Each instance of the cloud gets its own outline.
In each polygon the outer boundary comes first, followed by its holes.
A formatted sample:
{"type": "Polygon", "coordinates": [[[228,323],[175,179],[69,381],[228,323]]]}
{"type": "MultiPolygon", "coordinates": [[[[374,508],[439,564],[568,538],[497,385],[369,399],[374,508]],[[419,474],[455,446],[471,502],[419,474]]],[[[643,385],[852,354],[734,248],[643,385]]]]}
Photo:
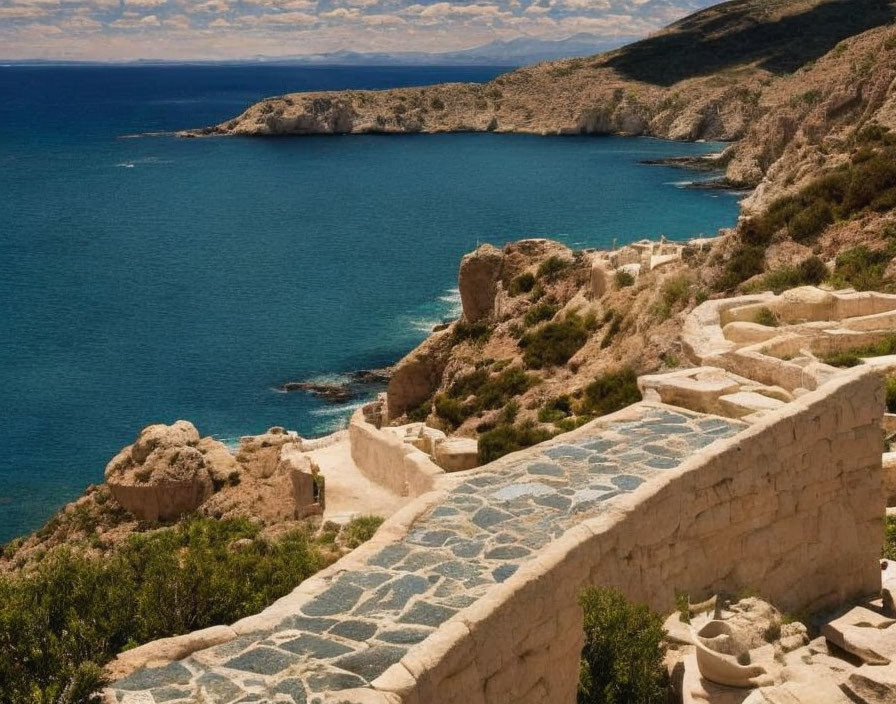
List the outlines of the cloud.
{"type": "Polygon", "coordinates": [[[124,0],[125,7],[154,8],[167,4],[168,0],[124,0]]]}
{"type": "Polygon", "coordinates": [[[188,30],[191,26],[191,22],[189,17],[182,14],[174,15],[162,19],[162,25],[165,27],[177,30],[188,30]]]}
{"type": "Polygon", "coordinates": [[[404,25],[408,24],[406,20],[400,16],[387,14],[367,14],[360,18],[362,23],[371,26],[383,26],[404,25]]]}
{"type": "Polygon", "coordinates": [[[0,20],[24,20],[41,18],[47,15],[47,11],[39,7],[32,7],[14,6],[12,7],[0,7],[0,20]]]}
{"type": "Polygon", "coordinates": [[[317,53],[348,48],[359,51],[449,51],[521,36],[557,39],[583,31],[606,37],[645,35],[674,20],[715,2],[705,0],[0,0],[0,54],[5,58],[237,58],[256,54],[317,53]]]}
{"type": "Polygon", "coordinates": [[[140,17],[123,17],[110,23],[112,26],[123,29],[142,29],[162,26],[157,16],[153,14],[140,17]]]}
{"type": "Polygon", "coordinates": [[[236,18],[237,21],[250,26],[269,25],[307,25],[317,23],[318,17],[309,13],[297,12],[283,12],[285,13],[254,15],[243,15],[236,18]]]}

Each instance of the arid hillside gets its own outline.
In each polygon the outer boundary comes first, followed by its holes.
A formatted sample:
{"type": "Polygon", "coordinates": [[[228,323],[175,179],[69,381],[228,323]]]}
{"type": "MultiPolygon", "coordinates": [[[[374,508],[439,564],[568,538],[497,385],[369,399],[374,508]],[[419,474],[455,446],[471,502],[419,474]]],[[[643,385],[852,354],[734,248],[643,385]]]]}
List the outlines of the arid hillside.
{"type": "MultiPolygon", "coordinates": [[[[183,136],[483,131],[549,134],[630,134],[689,140],[702,139],[736,140],[744,136],[758,119],[806,91],[788,77],[823,57],[845,39],[894,21],[896,4],[885,0],[737,0],[697,13],[644,40],[615,51],[591,57],[544,63],[505,74],[486,84],[451,84],[381,91],[354,91],[293,94],[270,98],[252,106],[240,116],[216,126],[183,132],[183,136]]],[[[742,168],[732,174],[753,185],[761,174],[742,168]]]]}

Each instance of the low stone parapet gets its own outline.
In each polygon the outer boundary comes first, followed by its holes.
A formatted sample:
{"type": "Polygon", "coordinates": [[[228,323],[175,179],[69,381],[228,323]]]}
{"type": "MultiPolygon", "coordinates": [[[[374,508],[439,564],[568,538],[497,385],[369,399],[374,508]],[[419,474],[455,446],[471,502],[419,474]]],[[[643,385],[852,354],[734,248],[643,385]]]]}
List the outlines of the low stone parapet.
{"type": "Polygon", "coordinates": [[[378,428],[366,421],[361,411],[356,411],[349,423],[349,436],[352,458],[360,470],[367,478],[400,496],[418,496],[432,490],[437,479],[444,474],[444,470],[437,466],[427,454],[411,444],[405,442],[389,429],[378,428]]]}
{"type": "MultiPolygon", "coordinates": [[[[757,591],[789,612],[833,606],[881,589],[879,554],[883,540],[880,435],[883,392],[879,377],[866,369],[851,370],[750,425],[645,401],[557,438],[461,475],[446,475],[432,484],[439,489],[421,497],[387,521],[371,542],[311,579],[258,615],[232,625],[233,640],[164,667],[141,670],[113,684],[109,699],[127,704],[171,689],[173,677],[188,696],[200,695],[205,682],[226,680],[241,694],[270,698],[288,686],[308,698],[347,704],[573,703],[583,636],[578,594],[587,584],[609,585],[659,611],[671,611],[678,590],[697,600],[712,594],[757,591]]],[[[379,457],[392,461],[400,455],[395,445],[379,457]]]]}

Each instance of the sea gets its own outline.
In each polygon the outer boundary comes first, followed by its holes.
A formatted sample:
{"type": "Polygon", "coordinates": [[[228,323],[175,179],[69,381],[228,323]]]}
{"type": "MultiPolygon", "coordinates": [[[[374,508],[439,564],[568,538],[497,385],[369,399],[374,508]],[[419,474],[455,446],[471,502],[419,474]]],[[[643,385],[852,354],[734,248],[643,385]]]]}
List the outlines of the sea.
{"type": "Polygon", "coordinates": [[[221,122],[263,97],[292,91],[420,85],[446,81],[486,81],[508,69],[498,67],[308,67],[263,65],[0,66],[0,543],[36,528],[92,483],[101,482],[106,462],[145,425],[189,418],[202,432],[230,443],[278,424],[312,437],[337,430],[365,397],[337,405],[305,393],[283,393],[279,387],[289,381],[341,382],[354,371],[391,365],[414,347],[438,323],[458,316],[457,268],[461,256],[484,242],[498,245],[524,237],[553,237],[575,248],[606,247],[646,237],[679,239],[714,234],[737,218],[737,195],[683,187],[695,174],[639,163],[646,159],[717,151],[722,145],[674,143],[650,139],[486,134],[179,139],[171,131],[221,122]]]}

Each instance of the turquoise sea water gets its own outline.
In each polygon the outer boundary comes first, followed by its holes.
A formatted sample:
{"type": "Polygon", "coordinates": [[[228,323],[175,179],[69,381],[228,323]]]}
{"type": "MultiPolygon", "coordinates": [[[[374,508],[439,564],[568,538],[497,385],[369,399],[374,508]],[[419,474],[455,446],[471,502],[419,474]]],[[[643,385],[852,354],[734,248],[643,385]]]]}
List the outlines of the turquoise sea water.
{"type": "Polygon", "coordinates": [[[230,117],[258,98],[291,90],[407,85],[448,80],[488,80],[499,68],[309,68],[254,67],[0,67],[0,409],[0,541],[34,528],[101,476],[106,461],[145,424],[190,418],[203,433],[230,439],[280,424],[312,436],[339,427],[348,410],[302,394],[280,394],[274,389],[285,381],[334,376],[395,361],[422,339],[432,325],[457,313],[456,272],[460,256],[482,242],[501,243],[522,237],[551,236],[579,248],[666,234],[674,239],[712,233],[736,219],[736,197],[680,188],[688,173],[637,164],[642,159],[715,150],[719,145],[674,144],[655,140],[581,137],[549,138],[488,134],[196,140],[128,135],[208,124],[230,117]]]}

